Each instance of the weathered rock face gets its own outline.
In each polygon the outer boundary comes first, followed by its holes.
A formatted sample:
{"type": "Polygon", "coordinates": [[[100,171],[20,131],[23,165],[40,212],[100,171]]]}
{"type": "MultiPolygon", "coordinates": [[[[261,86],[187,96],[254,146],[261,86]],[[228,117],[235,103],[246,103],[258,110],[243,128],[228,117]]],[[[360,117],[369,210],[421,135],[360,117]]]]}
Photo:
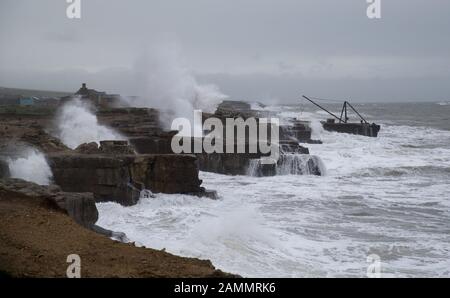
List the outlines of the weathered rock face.
{"type": "Polygon", "coordinates": [[[71,150],[62,143],[59,139],[54,137],[49,134],[42,128],[36,126],[34,131],[29,131],[23,134],[20,140],[25,143],[30,144],[39,149],[40,151],[48,153],[52,152],[69,151],[71,150]]]}
{"type": "Polygon", "coordinates": [[[171,142],[172,136],[176,134],[176,132],[171,132],[173,133],[168,132],[167,134],[158,136],[150,137],[146,136],[136,137],[129,138],[129,142],[135,149],[137,153],[142,154],[172,154],[173,152],[171,148],[171,142]]]}
{"type": "Polygon", "coordinates": [[[223,174],[234,175],[248,175],[258,177],[280,175],[322,175],[321,161],[317,157],[306,154],[281,154],[276,164],[262,164],[260,158],[255,158],[247,154],[222,154],[214,153],[212,154],[201,154],[197,155],[199,160],[200,168],[205,171],[223,174]]]}
{"type": "MultiPolygon", "coordinates": [[[[211,154],[203,153],[197,155],[199,162],[199,167],[202,171],[233,175],[245,175],[249,174],[249,168],[254,161],[259,159],[269,154],[227,153],[213,153],[211,154]]],[[[280,159],[278,165],[280,166],[285,159],[283,159],[283,155],[291,156],[295,154],[308,155],[309,152],[307,148],[300,146],[295,142],[286,141],[280,145],[280,159]],[[290,152],[287,155],[286,152],[290,152]]],[[[277,166],[273,165],[274,166],[264,166],[259,175],[255,176],[270,176],[278,174],[276,170],[277,166]]],[[[289,174],[304,174],[307,172],[294,170],[289,174]]]]}
{"type": "Polygon", "coordinates": [[[0,180],[0,197],[17,196],[17,195],[37,199],[43,199],[58,208],[64,211],[79,224],[87,228],[92,229],[98,219],[98,213],[92,193],[70,193],[64,192],[57,186],[44,186],[18,179],[9,178],[0,180]]]}
{"type": "Polygon", "coordinates": [[[78,146],[75,150],[75,152],[83,154],[100,154],[123,155],[131,155],[135,154],[133,147],[128,144],[128,141],[122,141],[112,140],[110,141],[100,141],[100,147],[96,142],[84,143],[78,146]]]}
{"type": "Polygon", "coordinates": [[[29,116],[30,117],[20,117],[18,116],[14,117],[10,115],[6,116],[0,115],[1,120],[0,127],[0,152],[6,147],[13,147],[17,144],[32,146],[45,153],[66,151],[66,152],[71,150],[58,139],[46,132],[45,127],[49,125],[50,120],[42,117],[37,118],[29,116]]]}
{"type": "Polygon", "coordinates": [[[158,110],[149,108],[115,108],[111,109],[104,109],[97,111],[96,115],[99,122],[113,128],[123,134],[129,137],[138,136],[153,136],[162,133],[163,131],[159,122],[159,114],[158,110]]]}
{"type": "Polygon", "coordinates": [[[237,118],[242,117],[240,118],[246,119],[250,117],[263,118],[263,117],[268,118],[270,117],[270,113],[268,111],[252,110],[250,104],[242,101],[237,101],[225,100],[219,105],[213,115],[217,117],[224,118],[237,118]]]}
{"type": "Polygon", "coordinates": [[[139,198],[141,190],[145,188],[155,193],[180,193],[199,194],[205,190],[200,186],[202,181],[198,179],[198,167],[195,156],[191,155],[118,155],[117,156],[100,154],[91,155],[77,154],[53,154],[48,156],[50,166],[52,169],[54,180],[64,191],[75,192],[93,192],[96,201],[114,201],[126,206],[136,204],[139,198]]]}
{"type": "Polygon", "coordinates": [[[86,227],[91,228],[93,227],[98,219],[98,212],[95,205],[95,201],[92,193],[61,193],[56,195],[55,200],[59,207],[67,211],[68,215],[74,219],[78,223],[86,227]]]}
{"type": "Polygon", "coordinates": [[[199,163],[199,168],[203,171],[231,175],[246,175],[249,165],[251,159],[247,155],[243,154],[236,154],[216,153],[208,154],[204,153],[197,155],[199,163]]]}
{"type": "Polygon", "coordinates": [[[135,158],[132,163],[132,176],[134,180],[142,183],[153,192],[172,193],[180,193],[197,194],[205,190],[200,186],[202,182],[198,177],[198,164],[195,155],[173,154],[167,155],[141,155],[135,158]]]}
{"type": "Polygon", "coordinates": [[[160,115],[158,110],[147,108],[117,108],[113,109],[108,109],[97,111],[97,117],[100,123],[110,126],[124,135],[128,137],[130,143],[139,154],[172,154],[171,145],[170,147],[172,136],[177,132],[164,130],[159,120],[160,115]]]}
{"type": "Polygon", "coordinates": [[[10,172],[9,167],[7,162],[1,159],[0,160],[0,179],[5,178],[9,178],[10,176],[10,172]]]}
{"type": "Polygon", "coordinates": [[[84,143],[78,146],[75,150],[75,152],[83,154],[100,154],[101,152],[97,143],[95,142],[92,142],[88,143],[84,143]]]}
{"type": "MultiPolygon", "coordinates": [[[[118,108],[99,111],[97,115],[101,123],[105,124],[117,130],[128,137],[130,143],[138,154],[172,154],[171,142],[173,136],[178,132],[172,131],[164,131],[159,122],[159,111],[152,109],[128,108],[118,108]]],[[[215,153],[211,154],[203,153],[196,153],[199,170],[234,175],[244,175],[248,173],[250,163],[254,163],[254,160],[260,158],[264,154],[257,154],[215,153]]],[[[306,122],[292,120],[292,125],[286,125],[280,126],[280,133],[279,148],[281,154],[309,154],[309,150],[299,145],[299,142],[314,142],[311,138],[311,130],[306,122]]],[[[236,101],[225,101],[218,106],[214,114],[203,114],[203,122],[210,117],[218,118],[225,124],[227,118],[241,118],[245,120],[254,116],[258,122],[261,117],[269,118],[273,115],[266,111],[252,110],[248,103],[236,101]]],[[[285,166],[278,164],[271,168],[266,166],[260,172],[264,175],[272,175],[278,172],[279,168],[285,166]]],[[[293,167],[292,174],[301,174],[306,172],[293,167]]],[[[170,184],[165,181],[152,186],[158,188],[170,184]]],[[[248,149],[249,140],[244,140],[246,153],[248,149]]],[[[238,142],[235,134],[235,147],[238,142]]],[[[150,182],[144,183],[140,182],[148,186],[150,182]]],[[[176,183],[171,186],[176,187],[176,183]]],[[[189,166],[185,163],[184,167],[189,166]]],[[[193,184],[189,181],[188,185],[193,184]]],[[[180,180],[178,183],[183,184],[180,180]]]]}
{"type": "MultiPolygon", "coordinates": [[[[241,118],[246,119],[250,117],[261,118],[266,117],[264,118],[277,117],[268,111],[252,110],[250,104],[239,101],[223,101],[218,107],[214,114],[205,115],[205,119],[212,116],[220,118],[223,120],[226,118],[241,118]]],[[[308,121],[302,121],[294,118],[287,119],[289,124],[280,125],[280,140],[293,140],[304,143],[312,143],[314,144],[321,143],[320,141],[311,139],[311,129],[308,121]]]]}
{"type": "Polygon", "coordinates": [[[293,118],[289,119],[290,125],[284,125],[280,126],[280,138],[282,139],[289,140],[287,139],[293,140],[297,142],[315,144],[319,144],[323,143],[319,140],[315,140],[311,139],[312,132],[309,121],[301,121],[293,118]]]}
{"type": "Polygon", "coordinates": [[[129,186],[132,181],[130,176],[130,172],[123,159],[114,158],[113,156],[77,154],[53,154],[48,156],[49,164],[52,170],[55,183],[61,187],[64,191],[71,192],[93,192],[96,201],[115,201],[125,205],[132,205],[136,203],[139,198],[139,190],[136,190],[129,186]]]}

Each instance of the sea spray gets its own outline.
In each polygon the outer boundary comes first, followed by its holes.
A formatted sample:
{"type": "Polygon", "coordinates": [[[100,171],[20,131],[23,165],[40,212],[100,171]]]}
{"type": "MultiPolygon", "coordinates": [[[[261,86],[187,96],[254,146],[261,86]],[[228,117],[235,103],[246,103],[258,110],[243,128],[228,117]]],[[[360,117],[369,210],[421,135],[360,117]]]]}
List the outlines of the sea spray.
{"type": "Polygon", "coordinates": [[[154,198],[156,197],[151,190],[147,189],[142,189],[140,192],[140,198],[154,198]]]}
{"type": "Polygon", "coordinates": [[[312,120],[311,120],[309,125],[311,129],[311,138],[316,139],[320,139],[324,129],[321,122],[319,120],[315,119],[314,119],[312,120]]]}
{"type": "Polygon", "coordinates": [[[138,93],[137,97],[129,98],[128,102],[131,106],[158,108],[165,112],[160,114],[162,125],[169,129],[173,118],[182,117],[192,120],[193,110],[201,110],[205,112],[213,112],[219,103],[227,97],[219,91],[218,87],[214,85],[207,85],[199,84],[194,76],[187,68],[183,67],[177,47],[173,45],[163,44],[158,45],[147,50],[137,61],[134,68],[136,85],[135,89],[138,93]]]}
{"type": "Polygon", "coordinates": [[[39,151],[35,149],[29,148],[20,154],[20,157],[16,158],[10,158],[7,160],[9,165],[10,173],[12,178],[19,178],[28,181],[36,183],[42,185],[49,185],[52,179],[52,172],[50,168],[44,155],[39,151]]]}
{"type": "Polygon", "coordinates": [[[286,175],[318,175],[323,176],[326,172],[325,166],[319,157],[305,154],[282,154],[279,159],[276,165],[266,165],[261,163],[261,159],[251,159],[249,163],[247,174],[250,176],[259,177],[263,176],[286,175]]]}
{"type": "Polygon", "coordinates": [[[57,126],[57,137],[67,146],[74,149],[81,144],[91,142],[96,142],[98,143],[103,140],[123,140],[127,138],[112,129],[99,124],[96,115],[92,112],[92,108],[88,104],[83,102],[79,98],[74,98],[59,109],[56,122],[57,126]]]}

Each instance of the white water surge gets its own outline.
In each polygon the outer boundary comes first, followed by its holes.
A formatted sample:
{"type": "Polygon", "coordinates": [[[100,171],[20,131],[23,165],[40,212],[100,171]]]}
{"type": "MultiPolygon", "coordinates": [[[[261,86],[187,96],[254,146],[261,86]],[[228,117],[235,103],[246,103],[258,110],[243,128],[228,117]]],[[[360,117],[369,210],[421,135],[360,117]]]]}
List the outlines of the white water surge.
{"type": "MultiPolygon", "coordinates": [[[[326,169],[322,162],[320,158],[316,156],[312,156],[308,154],[282,154],[279,158],[274,171],[276,175],[312,175],[316,174],[325,175],[326,173],[326,169]]],[[[248,167],[247,175],[257,177],[264,176],[262,175],[264,167],[267,167],[268,165],[262,163],[262,159],[251,159],[248,167]]]]}
{"type": "Polygon", "coordinates": [[[34,149],[27,149],[21,153],[21,157],[7,159],[10,172],[12,178],[19,178],[28,181],[36,183],[42,185],[49,185],[51,181],[52,177],[52,172],[50,168],[44,155],[40,152],[34,149]]]}
{"type": "Polygon", "coordinates": [[[57,118],[57,136],[67,147],[74,149],[81,144],[85,143],[94,142],[98,143],[103,140],[125,140],[126,138],[109,127],[99,124],[96,116],[89,105],[76,98],[67,103],[59,110],[57,118]]]}
{"type": "MultiPolygon", "coordinates": [[[[382,276],[450,276],[450,135],[450,131],[420,126],[396,125],[392,120],[378,121],[382,126],[379,138],[375,138],[318,131],[324,144],[307,145],[312,153],[322,159],[327,169],[327,176],[289,175],[269,177],[229,176],[210,173],[200,173],[206,188],[217,190],[221,200],[214,201],[185,195],[159,195],[152,199],[142,199],[136,206],[124,207],[114,203],[101,203],[97,205],[100,213],[99,226],[125,232],[130,239],[146,246],[165,250],[179,255],[209,259],[220,269],[248,277],[339,276],[365,277],[367,270],[367,255],[374,254],[380,255],[382,276]]],[[[320,113],[311,113],[311,117],[323,117],[320,113]]]]}
{"type": "Polygon", "coordinates": [[[214,112],[218,104],[227,98],[215,85],[199,83],[193,73],[186,67],[181,58],[182,56],[177,45],[172,43],[162,42],[147,49],[139,58],[136,62],[134,69],[137,97],[129,98],[124,98],[131,106],[157,108],[165,112],[160,115],[160,120],[166,128],[170,128],[173,119],[179,117],[187,118],[193,122],[193,116],[194,110],[201,110],[204,112],[214,112]]]}

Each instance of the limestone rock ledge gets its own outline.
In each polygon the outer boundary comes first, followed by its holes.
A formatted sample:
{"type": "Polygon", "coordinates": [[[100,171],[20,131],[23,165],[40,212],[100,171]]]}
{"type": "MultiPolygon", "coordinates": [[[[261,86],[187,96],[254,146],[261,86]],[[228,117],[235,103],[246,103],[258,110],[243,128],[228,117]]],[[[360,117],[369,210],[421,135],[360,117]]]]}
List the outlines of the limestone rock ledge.
{"type": "Polygon", "coordinates": [[[238,277],[223,272],[214,268],[210,261],[180,257],[162,251],[141,247],[137,247],[132,243],[120,243],[98,234],[75,223],[68,215],[86,225],[95,222],[98,216],[92,196],[88,194],[77,194],[61,192],[59,188],[54,186],[43,186],[17,179],[0,179],[0,221],[2,225],[0,232],[0,276],[21,277],[65,277],[68,265],[66,261],[69,254],[78,254],[81,259],[81,277],[230,277],[238,277]]]}
{"type": "Polygon", "coordinates": [[[72,192],[92,192],[96,201],[114,201],[126,206],[135,204],[139,199],[141,190],[145,188],[150,190],[154,193],[162,193],[201,194],[206,191],[201,186],[202,181],[198,177],[198,162],[194,155],[167,154],[161,155],[120,155],[64,153],[62,154],[49,154],[47,157],[52,170],[55,183],[61,187],[63,191],[72,192]]]}

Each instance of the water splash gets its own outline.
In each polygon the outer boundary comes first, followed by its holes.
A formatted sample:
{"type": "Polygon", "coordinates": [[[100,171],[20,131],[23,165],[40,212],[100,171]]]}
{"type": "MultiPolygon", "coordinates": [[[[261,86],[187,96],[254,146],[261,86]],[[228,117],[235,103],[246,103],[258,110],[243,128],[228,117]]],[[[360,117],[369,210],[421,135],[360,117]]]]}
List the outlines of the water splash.
{"type": "Polygon", "coordinates": [[[42,185],[48,185],[51,183],[53,175],[50,166],[49,166],[45,157],[42,153],[35,149],[26,149],[21,155],[24,157],[19,157],[14,159],[10,157],[7,161],[9,166],[10,172],[12,178],[17,178],[36,183],[42,185]]]}
{"type": "Polygon", "coordinates": [[[117,132],[110,128],[99,124],[96,115],[91,111],[91,107],[77,98],[75,98],[67,103],[58,111],[57,122],[57,137],[67,146],[74,149],[81,144],[85,143],[94,142],[98,143],[103,140],[125,140],[126,138],[117,132]]]}
{"type": "Polygon", "coordinates": [[[180,52],[177,45],[169,43],[162,43],[158,45],[151,47],[139,58],[134,67],[137,97],[131,98],[127,101],[131,106],[157,108],[167,112],[160,115],[160,120],[165,127],[169,128],[173,119],[177,117],[183,117],[192,120],[193,110],[201,110],[205,112],[213,112],[221,101],[228,97],[221,93],[217,86],[208,84],[200,84],[192,73],[182,64],[180,52]]]}
{"type": "Polygon", "coordinates": [[[286,175],[316,175],[321,176],[325,175],[326,170],[323,163],[319,157],[305,154],[282,154],[279,159],[276,165],[261,164],[261,159],[251,159],[249,163],[248,172],[247,172],[249,176],[259,177],[263,176],[286,175]]]}

